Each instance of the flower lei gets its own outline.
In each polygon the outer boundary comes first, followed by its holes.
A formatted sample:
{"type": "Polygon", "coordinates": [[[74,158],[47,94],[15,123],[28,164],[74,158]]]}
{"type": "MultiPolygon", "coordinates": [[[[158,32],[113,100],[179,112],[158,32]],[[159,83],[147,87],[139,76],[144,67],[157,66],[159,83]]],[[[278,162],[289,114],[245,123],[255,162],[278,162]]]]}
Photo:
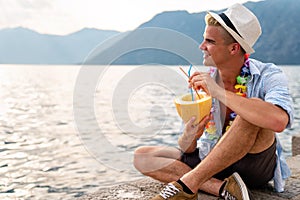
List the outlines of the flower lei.
{"type": "MultiPolygon", "coordinates": [[[[236,80],[237,82],[235,86],[235,89],[239,91],[236,92],[236,94],[241,96],[243,97],[247,97],[247,87],[246,85],[250,79],[251,75],[249,65],[249,54],[245,54],[245,60],[244,64],[241,69],[240,75],[236,77],[236,80]]],[[[232,111],[229,116],[229,121],[227,126],[226,127],[225,131],[227,131],[229,129],[237,115],[234,111],[232,111]]]]}
{"type": "MultiPolygon", "coordinates": [[[[250,79],[251,75],[249,65],[249,54],[245,54],[245,60],[244,64],[241,69],[240,75],[236,77],[237,84],[236,82],[235,89],[238,90],[236,93],[236,94],[241,96],[243,97],[247,97],[247,87],[246,85],[250,79]]],[[[207,124],[205,128],[207,133],[208,132],[211,136],[210,135],[210,139],[214,139],[215,138],[214,133],[216,133],[216,125],[214,119],[211,119],[207,124]]],[[[225,129],[226,131],[229,129],[237,115],[236,114],[234,111],[232,111],[229,116],[229,122],[225,129]]],[[[216,71],[213,69],[211,69],[210,74],[214,73],[216,71]]],[[[213,112],[216,110],[215,109],[213,106],[211,112],[213,112]]],[[[214,101],[213,104],[214,106],[214,101]]]]}

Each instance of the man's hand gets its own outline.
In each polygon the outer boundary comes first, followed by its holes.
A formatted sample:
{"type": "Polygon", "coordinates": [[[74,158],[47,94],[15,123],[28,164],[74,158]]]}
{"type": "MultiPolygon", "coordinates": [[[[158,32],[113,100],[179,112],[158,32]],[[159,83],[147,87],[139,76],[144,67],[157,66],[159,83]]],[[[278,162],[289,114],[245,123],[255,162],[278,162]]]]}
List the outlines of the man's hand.
{"type": "Polygon", "coordinates": [[[206,125],[209,121],[211,117],[210,115],[206,115],[197,125],[193,125],[194,120],[195,122],[195,117],[192,117],[185,125],[185,127],[183,133],[179,139],[178,142],[179,145],[182,150],[187,153],[192,152],[194,151],[197,145],[197,139],[199,139],[203,133],[204,129],[206,125]]]}
{"type": "Polygon", "coordinates": [[[189,88],[193,88],[192,87],[196,90],[198,90],[203,89],[207,94],[213,96],[211,97],[216,97],[221,88],[212,78],[209,73],[200,72],[196,71],[198,72],[193,73],[189,80],[189,88]]]}
{"type": "Polygon", "coordinates": [[[185,130],[184,128],[183,136],[187,137],[188,138],[194,138],[199,139],[203,133],[204,129],[206,125],[209,121],[210,120],[210,116],[205,116],[197,125],[193,125],[194,122],[196,118],[194,117],[191,118],[185,125],[185,130]]]}

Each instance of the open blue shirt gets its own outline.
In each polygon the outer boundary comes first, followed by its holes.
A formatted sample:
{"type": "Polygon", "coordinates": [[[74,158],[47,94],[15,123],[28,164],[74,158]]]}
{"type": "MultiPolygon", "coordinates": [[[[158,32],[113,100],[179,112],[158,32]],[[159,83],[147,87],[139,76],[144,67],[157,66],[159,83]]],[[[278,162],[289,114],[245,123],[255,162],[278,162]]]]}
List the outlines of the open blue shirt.
{"type": "MultiPolygon", "coordinates": [[[[281,69],[275,65],[271,63],[263,63],[254,59],[250,59],[250,66],[251,78],[247,85],[247,98],[259,98],[267,102],[271,103],[280,107],[287,112],[289,117],[289,121],[287,125],[287,129],[291,127],[294,118],[294,114],[292,99],[289,93],[288,81],[285,75],[281,69]]],[[[217,130],[214,136],[213,136],[205,130],[203,134],[200,138],[198,143],[200,159],[204,159],[214,146],[222,135],[223,124],[221,119],[220,104],[217,99],[213,99],[213,107],[214,111],[212,113],[214,116],[215,121],[217,130]]],[[[282,149],[279,141],[277,138],[277,163],[274,175],[274,187],[277,192],[282,192],[284,189],[284,180],[290,176],[290,171],[282,154],[281,155],[282,149]]],[[[216,76],[217,70],[215,70],[215,74],[212,74],[213,78],[217,77],[216,76]]]]}

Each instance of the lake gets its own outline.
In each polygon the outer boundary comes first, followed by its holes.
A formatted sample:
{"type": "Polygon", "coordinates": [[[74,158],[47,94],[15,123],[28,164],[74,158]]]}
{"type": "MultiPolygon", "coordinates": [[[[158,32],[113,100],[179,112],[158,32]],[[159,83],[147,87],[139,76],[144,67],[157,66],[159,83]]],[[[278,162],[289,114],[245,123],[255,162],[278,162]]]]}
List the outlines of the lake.
{"type": "MultiPolygon", "coordinates": [[[[176,145],[178,136],[182,128],[182,123],[177,115],[173,101],[175,96],[188,92],[186,79],[177,67],[163,66],[66,66],[44,65],[0,65],[0,157],[0,199],[72,199],[97,190],[102,187],[137,179],[143,177],[132,167],[132,160],[133,150],[140,145],[176,145]]],[[[300,83],[298,66],[282,67],[290,80],[290,90],[293,98],[296,116],[293,127],[279,134],[286,155],[291,157],[291,136],[299,133],[300,121],[299,111],[300,107],[300,83]]],[[[207,70],[204,66],[197,70],[207,70]]]]}

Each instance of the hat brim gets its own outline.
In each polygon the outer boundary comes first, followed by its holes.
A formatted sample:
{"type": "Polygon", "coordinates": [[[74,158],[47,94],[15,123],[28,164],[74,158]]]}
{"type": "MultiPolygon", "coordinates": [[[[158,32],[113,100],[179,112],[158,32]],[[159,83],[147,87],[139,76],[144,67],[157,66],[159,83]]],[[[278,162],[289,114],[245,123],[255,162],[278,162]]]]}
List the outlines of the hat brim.
{"type": "Polygon", "coordinates": [[[229,27],[226,24],[221,17],[217,14],[212,12],[208,12],[211,16],[219,22],[224,29],[225,27],[225,30],[229,32],[232,37],[240,44],[245,51],[246,53],[251,54],[255,52],[253,48],[247,44],[243,38],[241,37],[234,31],[229,27]]]}

